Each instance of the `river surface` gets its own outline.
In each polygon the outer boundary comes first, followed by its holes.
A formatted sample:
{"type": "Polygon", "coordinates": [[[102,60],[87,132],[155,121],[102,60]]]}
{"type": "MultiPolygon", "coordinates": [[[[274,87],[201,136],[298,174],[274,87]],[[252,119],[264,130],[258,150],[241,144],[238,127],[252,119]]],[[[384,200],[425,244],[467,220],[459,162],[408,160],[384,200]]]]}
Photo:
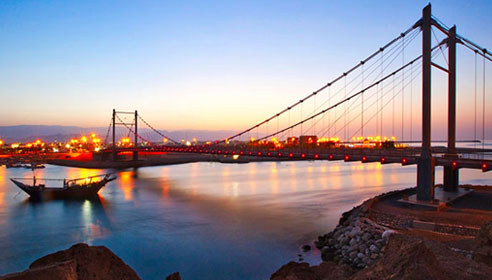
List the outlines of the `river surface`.
{"type": "MultiPolygon", "coordinates": [[[[32,171],[24,169],[8,169],[0,166],[0,275],[26,269],[32,261],[46,254],[65,249],[78,242],[106,246],[124,260],[144,279],[163,279],[169,274],[179,270],[183,279],[266,279],[282,265],[292,260],[298,260],[298,254],[313,265],[321,262],[318,249],[304,254],[299,247],[311,243],[318,235],[326,233],[335,227],[341,213],[369,198],[380,193],[414,186],[416,181],[416,166],[387,165],[320,161],[299,162],[269,162],[242,164],[196,163],[122,171],[117,173],[118,179],[110,183],[99,192],[100,199],[95,201],[49,201],[34,203],[7,178],[32,176],[32,171]]],[[[75,178],[101,174],[106,171],[49,166],[36,172],[36,177],[53,178],[75,178]]],[[[477,170],[460,170],[460,183],[491,184],[491,175],[477,170]]],[[[436,183],[442,182],[442,168],[436,168],[436,183]]]]}

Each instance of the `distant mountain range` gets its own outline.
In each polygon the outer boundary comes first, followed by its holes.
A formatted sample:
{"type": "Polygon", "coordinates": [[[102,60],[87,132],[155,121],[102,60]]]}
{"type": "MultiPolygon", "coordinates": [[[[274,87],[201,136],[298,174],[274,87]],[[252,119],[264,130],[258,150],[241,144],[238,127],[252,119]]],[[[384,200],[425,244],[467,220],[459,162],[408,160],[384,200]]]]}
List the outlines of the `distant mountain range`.
{"type": "MultiPolygon", "coordinates": [[[[0,137],[5,143],[20,142],[30,142],[34,141],[38,138],[45,142],[54,142],[52,141],[64,142],[68,141],[72,138],[79,137],[82,135],[88,135],[95,132],[103,141],[108,132],[108,127],[91,127],[91,128],[72,126],[44,125],[17,125],[15,126],[0,126],[0,137]]],[[[222,139],[230,136],[237,132],[223,130],[219,131],[199,130],[189,130],[167,131],[159,130],[162,134],[177,141],[183,139],[190,140],[195,137],[200,141],[222,139]]],[[[147,128],[139,129],[139,133],[143,138],[153,142],[162,140],[160,136],[156,133],[147,128]]],[[[128,135],[128,130],[123,127],[117,127],[116,134],[118,139],[128,135]]],[[[111,136],[111,132],[109,132],[109,139],[111,136]]]]}

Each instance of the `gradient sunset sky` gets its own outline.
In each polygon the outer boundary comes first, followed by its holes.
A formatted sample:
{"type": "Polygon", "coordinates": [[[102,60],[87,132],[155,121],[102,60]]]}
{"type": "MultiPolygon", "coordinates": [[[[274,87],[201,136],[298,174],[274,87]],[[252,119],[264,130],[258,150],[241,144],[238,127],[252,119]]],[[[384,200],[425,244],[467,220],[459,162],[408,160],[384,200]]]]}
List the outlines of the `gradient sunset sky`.
{"type": "MultiPolygon", "coordinates": [[[[413,24],[420,16],[427,1],[40,1],[2,0],[0,6],[0,125],[39,124],[75,125],[84,127],[105,126],[109,123],[112,109],[137,110],[160,129],[218,129],[239,130],[261,120],[320,87],[370,54],[413,24]]],[[[486,47],[492,48],[492,1],[444,1],[431,1],[433,14],[450,26],[456,23],[459,33],[486,47]]],[[[473,89],[473,54],[462,59],[470,64],[459,78],[458,85],[463,96],[473,89]]],[[[463,124],[472,121],[472,116],[464,111],[460,120],[463,124]]]]}

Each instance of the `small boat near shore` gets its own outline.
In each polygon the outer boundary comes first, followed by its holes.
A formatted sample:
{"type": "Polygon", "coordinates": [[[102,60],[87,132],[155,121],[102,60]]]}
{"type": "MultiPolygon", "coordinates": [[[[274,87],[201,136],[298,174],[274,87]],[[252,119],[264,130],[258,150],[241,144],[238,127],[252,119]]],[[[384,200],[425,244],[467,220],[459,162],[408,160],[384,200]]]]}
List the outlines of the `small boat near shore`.
{"type": "Polygon", "coordinates": [[[36,179],[36,177],[30,178],[10,178],[11,181],[22,190],[29,195],[32,200],[57,199],[83,199],[96,197],[99,190],[109,182],[115,180],[117,176],[112,176],[111,173],[83,178],[71,179],[36,179]],[[57,182],[62,183],[62,187],[47,187],[46,182],[57,182]],[[26,182],[31,181],[31,184],[26,182]]]}
{"type": "Polygon", "coordinates": [[[31,164],[12,163],[7,163],[6,166],[6,168],[18,168],[35,169],[41,169],[46,167],[42,164],[31,163],[31,164]]]}

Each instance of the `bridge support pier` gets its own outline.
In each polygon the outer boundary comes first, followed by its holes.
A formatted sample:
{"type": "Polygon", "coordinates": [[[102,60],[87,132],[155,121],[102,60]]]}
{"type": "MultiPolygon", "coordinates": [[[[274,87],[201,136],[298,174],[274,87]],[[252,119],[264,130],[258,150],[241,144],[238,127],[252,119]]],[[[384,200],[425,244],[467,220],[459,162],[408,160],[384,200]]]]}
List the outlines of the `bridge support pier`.
{"type": "Polygon", "coordinates": [[[417,199],[419,200],[430,201],[434,199],[435,170],[435,159],[430,156],[422,156],[418,159],[417,170],[417,199]]]}
{"type": "Polygon", "coordinates": [[[443,179],[443,190],[447,192],[454,192],[458,191],[459,179],[459,173],[458,169],[455,169],[451,166],[444,166],[443,179]]]}

